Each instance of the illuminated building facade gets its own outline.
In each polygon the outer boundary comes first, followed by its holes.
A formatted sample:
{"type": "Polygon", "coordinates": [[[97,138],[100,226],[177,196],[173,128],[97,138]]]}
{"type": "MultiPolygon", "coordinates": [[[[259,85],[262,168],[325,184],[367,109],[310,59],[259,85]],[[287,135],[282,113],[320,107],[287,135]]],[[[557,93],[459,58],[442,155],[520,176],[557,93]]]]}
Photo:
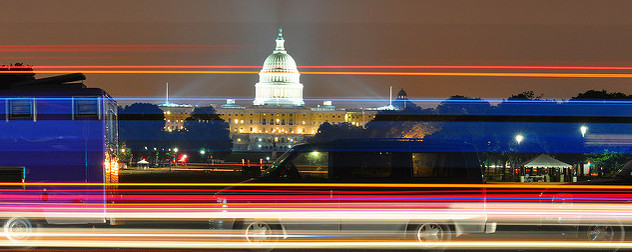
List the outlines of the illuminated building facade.
{"type": "Polygon", "coordinates": [[[299,143],[303,143],[306,137],[316,134],[320,125],[326,122],[336,124],[347,122],[353,125],[362,126],[373,119],[377,110],[350,110],[338,109],[326,101],[323,105],[315,108],[293,107],[254,106],[246,108],[216,108],[222,119],[230,123],[230,129],[234,150],[278,150],[287,149],[299,143]]]}
{"type": "Polygon", "coordinates": [[[190,116],[193,111],[195,107],[192,105],[184,104],[180,104],[166,103],[158,105],[161,110],[163,110],[164,115],[165,119],[165,124],[164,131],[170,132],[184,130],[184,122],[186,118],[190,116]]]}

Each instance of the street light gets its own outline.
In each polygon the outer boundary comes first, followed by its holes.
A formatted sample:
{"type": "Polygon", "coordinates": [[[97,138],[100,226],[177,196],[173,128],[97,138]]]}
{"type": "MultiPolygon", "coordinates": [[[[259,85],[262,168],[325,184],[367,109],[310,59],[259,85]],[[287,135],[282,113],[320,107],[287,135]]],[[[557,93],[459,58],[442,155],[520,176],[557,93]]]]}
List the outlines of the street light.
{"type": "Polygon", "coordinates": [[[173,151],[177,153],[178,152],[178,148],[174,148],[173,151]]]}
{"type": "Polygon", "coordinates": [[[524,140],[524,136],[523,136],[519,134],[515,136],[515,139],[518,144],[519,144],[524,140]]]}
{"type": "Polygon", "coordinates": [[[588,127],[584,125],[583,124],[580,128],[580,131],[582,135],[582,137],[584,137],[588,129],[588,127]]]}

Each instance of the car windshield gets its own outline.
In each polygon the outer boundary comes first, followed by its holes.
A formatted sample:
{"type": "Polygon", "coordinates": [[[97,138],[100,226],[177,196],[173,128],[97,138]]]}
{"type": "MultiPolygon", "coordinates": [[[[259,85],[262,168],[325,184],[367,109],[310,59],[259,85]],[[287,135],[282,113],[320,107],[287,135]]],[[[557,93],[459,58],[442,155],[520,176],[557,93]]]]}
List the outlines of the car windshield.
{"type": "Polygon", "coordinates": [[[614,177],[620,178],[623,177],[627,177],[632,176],[632,160],[628,162],[614,174],[614,177]]]}
{"type": "Polygon", "coordinates": [[[292,151],[293,150],[288,150],[275,161],[271,164],[270,168],[266,169],[262,176],[263,177],[272,177],[276,176],[279,172],[282,163],[291,155],[292,151]]]}

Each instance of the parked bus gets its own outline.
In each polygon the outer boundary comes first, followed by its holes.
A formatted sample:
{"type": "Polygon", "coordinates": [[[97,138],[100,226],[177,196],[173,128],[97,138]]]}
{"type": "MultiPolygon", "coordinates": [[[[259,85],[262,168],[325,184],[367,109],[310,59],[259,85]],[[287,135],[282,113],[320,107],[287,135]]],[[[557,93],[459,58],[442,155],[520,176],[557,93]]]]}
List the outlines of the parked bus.
{"type": "Polygon", "coordinates": [[[107,223],[106,214],[106,207],[115,195],[115,185],[118,181],[118,161],[117,157],[118,145],[117,104],[107,92],[98,88],[88,88],[82,83],[76,83],[86,78],[82,73],[65,75],[17,83],[0,90],[0,192],[2,200],[0,207],[0,222],[5,236],[10,240],[18,241],[28,239],[36,227],[43,224],[86,224],[107,223]]]}

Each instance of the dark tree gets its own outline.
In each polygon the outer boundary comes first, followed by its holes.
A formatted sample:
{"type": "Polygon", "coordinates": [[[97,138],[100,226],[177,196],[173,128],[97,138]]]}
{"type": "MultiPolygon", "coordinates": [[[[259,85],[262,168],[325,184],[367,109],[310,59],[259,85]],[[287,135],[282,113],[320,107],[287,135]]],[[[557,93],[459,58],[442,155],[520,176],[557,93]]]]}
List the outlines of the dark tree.
{"type": "Polygon", "coordinates": [[[583,100],[598,100],[602,101],[609,100],[632,100],[632,95],[627,95],[623,93],[617,92],[613,92],[611,93],[605,90],[598,91],[596,90],[589,90],[583,93],[580,93],[576,96],[571,98],[570,100],[572,101],[583,100]]]}
{"type": "Polygon", "coordinates": [[[333,125],[327,122],[321,124],[316,135],[307,140],[310,143],[314,143],[325,142],[334,140],[338,139],[361,138],[366,137],[366,132],[364,128],[353,125],[347,122],[333,125]]]}
{"type": "Polygon", "coordinates": [[[165,123],[163,111],[156,104],[142,103],[135,103],[124,108],[119,108],[119,138],[123,141],[134,151],[143,151],[145,147],[152,148],[159,148],[164,147],[165,143],[163,130],[165,123]]]}
{"type": "Polygon", "coordinates": [[[517,94],[513,95],[506,100],[541,100],[541,99],[543,96],[543,94],[535,95],[535,92],[533,91],[524,91],[524,92],[517,94]]]}
{"type": "Polygon", "coordinates": [[[422,138],[436,130],[436,125],[423,119],[429,115],[435,114],[433,109],[423,109],[417,106],[409,106],[405,109],[401,110],[387,110],[378,112],[374,119],[366,125],[367,136],[374,138],[422,138]]]}
{"type": "Polygon", "coordinates": [[[185,119],[184,126],[187,131],[179,132],[180,135],[179,140],[181,140],[179,144],[194,157],[199,158],[201,150],[204,150],[205,155],[213,155],[216,157],[221,157],[230,153],[232,146],[232,141],[230,138],[229,124],[220,118],[213,107],[196,107],[192,113],[191,116],[185,119]]]}
{"type": "Polygon", "coordinates": [[[0,66],[0,89],[9,89],[10,84],[24,81],[33,80],[35,79],[35,74],[32,67],[21,63],[17,63],[13,64],[5,65],[0,66]],[[14,73],[18,71],[21,73],[14,73]]]}

